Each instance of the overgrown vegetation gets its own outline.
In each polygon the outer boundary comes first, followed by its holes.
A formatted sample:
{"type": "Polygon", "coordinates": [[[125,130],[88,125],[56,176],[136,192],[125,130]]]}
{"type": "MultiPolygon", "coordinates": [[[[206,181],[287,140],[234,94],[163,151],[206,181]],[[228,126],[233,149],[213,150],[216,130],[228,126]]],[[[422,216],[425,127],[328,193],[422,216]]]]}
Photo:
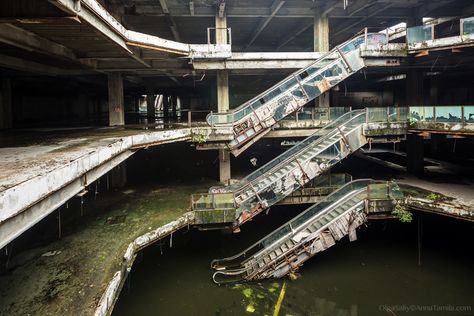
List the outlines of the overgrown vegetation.
{"type": "Polygon", "coordinates": [[[441,195],[434,192],[432,192],[426,196],[426,198],[433,201],[437,201],[441,199],[441,195]]]}
{"type": "Polygon", "coordinates": [[[399,220],[399,221],[404,223],[408,223],[412,222],[413,218],[413,214],[409,211],[403,206],[398,203],[395,206],[393,212],[392,210],[392,215],[396,216],[399,220]]]}
{"type": "Polygon", "coordinates": [[[206,130],[197,130],[193,129],[191,133],[191,140],[192,142],[196,142],[200,144],[204,143],[207,141],[208,137],[206,130]]]}
{"type": "Polygon", "coordinates": [[[408,125],[411,127],[415,125],[418,121],[416,118],[412,117],[408,117],[408,125]]]}

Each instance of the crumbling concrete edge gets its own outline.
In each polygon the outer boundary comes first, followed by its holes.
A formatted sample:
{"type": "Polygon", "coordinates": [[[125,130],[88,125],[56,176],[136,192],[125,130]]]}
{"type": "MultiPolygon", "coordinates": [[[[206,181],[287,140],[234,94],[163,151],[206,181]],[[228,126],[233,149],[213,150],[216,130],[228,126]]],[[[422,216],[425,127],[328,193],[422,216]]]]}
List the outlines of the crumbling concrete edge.
{"type": "Polygon", "coordinates": [[[132,242],[129,245],[123,256],[123,260],[121,265],[121,269],[116,272],[113,276],[101,298],[96,308],[94,315],[97,316],[109,316],[112,312],[114,305],[118,298],[124,283],[131,269],[138,252],[146,247],[175,232],[187,226],[188,227],[194,223],[195,215],[192,211],[184,214],[175,220],[168,223],[158,228],[138,237],[132,242]]]}

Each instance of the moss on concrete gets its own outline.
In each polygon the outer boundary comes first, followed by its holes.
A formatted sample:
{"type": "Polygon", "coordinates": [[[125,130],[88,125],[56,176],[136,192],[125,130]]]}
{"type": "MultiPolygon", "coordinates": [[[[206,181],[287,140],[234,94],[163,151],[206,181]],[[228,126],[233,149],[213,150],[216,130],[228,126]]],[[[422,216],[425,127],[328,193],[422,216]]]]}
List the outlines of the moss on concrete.
{"type": "Polygon", "coordinates": [[[53,242],[45,247],[28,250],[33,255],[7,274],[0,276],[0,315],[90,315],[94,313],[96,305],[113,275],[119,268],[124,253],[129,243],[142,234],[168,223],[189,210],[189,197],[191,193],[204,190],[214,184],[209,182],[192,185],[157,186],[134,192],[126,191],[102,194],[93,205],[87,205],[86,210],[90,214],[80,223],[76,223],[71,232],[61,240],[53,242]],[[126,215],[124,223],[106,224],[108,218],[121,215],[126,215]],[[51,256],[40,256],[45,252],[55,250],[61,253],[51,256]]]}

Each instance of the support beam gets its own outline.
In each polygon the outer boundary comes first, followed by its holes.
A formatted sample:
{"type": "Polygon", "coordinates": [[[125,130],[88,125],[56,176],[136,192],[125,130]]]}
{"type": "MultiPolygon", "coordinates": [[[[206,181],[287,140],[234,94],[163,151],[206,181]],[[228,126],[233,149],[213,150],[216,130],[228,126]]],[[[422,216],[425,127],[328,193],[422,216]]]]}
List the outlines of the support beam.
{"type": "Polygon", "coordinates": [[[147,123],[150,124],[154,124],[155,122],[155,95],[151,93],[149,94],[148,94],[146,98],[147,106],[147,123]]]}
{"type": "Polygon", "coordinates": [[[279,0],[275,0],[270,8],[270,14],[267,18],[262,18],[259,24],[251,36],[247,44],[244,49],[245,50],[246,50],[250,47],[265,28],[280,9],[285,3],[285,1],[279,0]]]}
{"type": "Polygon", "coordinates": [[[423,173],[424,169],[424,154],[423,137],[415,134],[407,134],[407,172],[414,174],[419,174],[423,173]]]}
{"type": "Polygon", "coordinates": [[[26,72],[31,73],[41,74],[54,76],[59,75],[77,75],[91,74],[96,73],[90,70],[74,69],[63,69],[53,66],[35,62],[26,60],[19,58],[0,54],[0,66],[5,68],[18,70],[26,72]]]}
{"type": "Polygon", "coordinates": [[[118,73],[110,73],[108,76],[108,91],[109,115],[109,126],[121,126],[125,124],[124,115],[124,102],[123,83],[122,74],[117,72],[118,73]]]}
{"type": "Polygon", "coordinates": [[[289,34],[284,38],[280,41],[276,49],[276,51],[279,51],[282,47],[286,45],[301,34],[305,32],[307,30],[312,26],[314,25],[314,22],[312,18],[311,20],[308,20],[304,25],[303,23],[302,27],[294,31],[289,34]]]}
{"type": "MultiPolygon", "coordinates": [[[[218,112],[226,112],[230,109],[229,102],[229,75],[228,70],[217,70],[217,102],[218,112]]],[[[219,181],[223,184],[229,184],[231,177],[231,173],[230,152],[226,149],[218,149],[219,159],[219,181]]],[[[223,44],[227,43],[227,19],[225,15],[221,16],[220,12],[216,17],[216,44],[223,44]]],[[[224,1],[220,2],[225,5],[224,1]]]]}
{"type": "Polygon", "coordinates": [[[218,70],[217,73],[217,96],[218,112],[227,112],[229,109],[229,74],[227,70],[218,70]]]}
{"type": "Polygon", "coordinates": [[[174,38],[176,41],[180,41],[180,35],[176,24],[173,18],[170,14],[167,4],[166,0],[159,0],[159,2],[165,16],[166,21],[172,33],[174,38]]]}
{"type": "MultiPolygon", "coordinates": [[[[408,68],[406,76],[406,106],[422,106],[424,103],[424,95],[423,82],[424,78],[423,73],[420,69],[412,68],[408,68]]],[[[423,24],[422,18],[418,18],[413,16],[407,19],[407,27],[411,27],[420,25],[424,25],[423,24]]],[[[412,59],[408,61],[410,65],[413,65],[413,56],[412,59]]]]}
{"type": "Polygon", "coordinates": [[[110,171],[110,185],[112,189],[118,189],[122,188],[126,185],[127,181],[127,168],[126,161],[124,161],[118,165],[110,171]]]}
{"type": "Polygon", "coordinates": [[[219,149],[219,179],[220,183],[228,185],[231,178],[231,169],[230,154],[229,150],[225,149],[219,149]]]}
{"type": "Polygon", "coordinates": [[[1,78],[0,105],[0,129],[7,129],[12,127],[12,107],[11,80],[8,78],[1,78]]]}
{"type": "MultiPolygon", "coordinates": [[[[329,20],[327,16],[315,16],[314,19],[314,51],[323,53],[329,51],[329,20]]],[[[318,97],[315,101],[315,107],[330,107],[330,91],[326,91],[318,97]]]]}
{"type": "Polygon", "coordinates": [[[226,16],[222,17],[218,15],[216,15],[215,20],[215,25],[216,31],[215,29],[216,35],[215,33],[216,40],[216,44],[227,44],[228,39],[227,38],[227,20],[226,16]]]}
{"type": "Polygon", "coordinates": [[[217,16],[220,18],[224,18],[225,16],[226,7],[226,3],[225,0],[219,0],[218,5],[217,12],[217,16]]]}
{"type": "MultiPolygon", "coordinates": [[[[366,17],[351,23],[348,25],[340,29],[333,34],[334,37],[339,35],[343,33],[348,30],[353,29],[358,25],[366,21],[372,17],[383,11],[388,9],[394,5],[394,3],[384,3],[378,8],[373,10],[366,15],[366,17]]],[[[374,4],[376,2],[367,2],[367,7],[374,4]]],[[[353,31],[359,31],[357,29],[353,31]]]]}
{"type": "Polygon", "coordinates": [[[8,44],[31,52],[40,53],[51,56],[61,58],[67,60],[76,62],[79,64],[85,65],[91,68],[95,68],[96,64],[95,61],[79,59],[72,50],[64,46],[39,36],[31,32],[29,32],[14,25],[8,24],[0,24],[0,42],[8,44]]]}

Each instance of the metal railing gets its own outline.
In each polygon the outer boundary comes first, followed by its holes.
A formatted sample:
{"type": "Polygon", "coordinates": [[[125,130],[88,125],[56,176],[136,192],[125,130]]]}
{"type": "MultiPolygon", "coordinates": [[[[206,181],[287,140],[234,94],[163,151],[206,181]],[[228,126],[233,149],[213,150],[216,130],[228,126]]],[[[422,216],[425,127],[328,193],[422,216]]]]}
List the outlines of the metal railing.
{"type": "Polygon", "coordinates": [[[302,227],[306,227],[314,218],[335,208],[340,204],[356,194],[365,191],[360,200],[369,199],[369,193],[372,187],[372,197],[374,197],[374,192],[376,192],[375,196],[380,199],[384,196],[388,199],[398,199],[402,197],[401,192],[395,183],[386,181],[380,181],[369,179],[361,179],[349,182],[333,193],[325,197],[319,202],[310,207],[294,218],[241,252],[233,256],[220,259],[216,259],[211,262],[211,267],[218,270],[225,269],[236,269],[228,272],[238,271],[245,272],[248,268],[247,263],[254,259],[257,254],[260,257],[273,250],[276,244],[300,231],[302,227]]]}
{"type": "MultiPolygon", "coordinates": [[[[379,41],[372,38],[379,39],[383,34],[372,33],[358,36],[345,42],[323,56],[308,66],[295,72],[277,84],[236,108],[224,113],[219,113],[207,116],[207,121],[209,125],[224,124],[231,124],[239,121],[253,113],[259,108],[265,105],[271,104],[279,108],[280,107],[288,104],[290,100],[305,98],[313,99],[322,93],[314,85],[315,80],[319,81],[325,78],[339,75],[339,70],[334,67],[338,63],[345,67],[343,57],[349,53],[358,49],[366,41],[379,41]]],[[[275,119],[278,121],[284,117],[286,113],[276,113],[275,119]]]]}
{"type": "Polygon", "coordinates": [[[421,122],[444,123],[459,123],[463,124],[470,123],[474,123],[474,106],[470,105],[460,105],[456,106],[409,106],[409,119],[411,123],[421,122]]]}

